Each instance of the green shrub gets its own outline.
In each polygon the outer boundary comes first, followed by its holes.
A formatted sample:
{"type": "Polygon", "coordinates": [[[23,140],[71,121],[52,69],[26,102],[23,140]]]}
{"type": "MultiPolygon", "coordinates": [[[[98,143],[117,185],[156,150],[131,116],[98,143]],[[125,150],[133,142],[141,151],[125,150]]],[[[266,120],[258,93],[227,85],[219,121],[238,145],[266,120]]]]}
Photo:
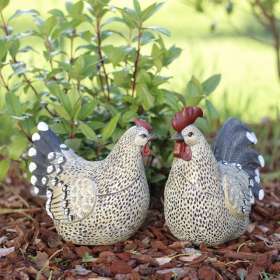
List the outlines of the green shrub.
{"type": "MultiPolygon", "coordinates": [[[[144,9],[137,0],[133,0],[133,8],[124,8],[112,7],[109,0],[91,0],[66,3],[66,12],[56,9],[50,10],[47,18],[42,18],[36,10],[17,11],[10,18],[6,18],[4,9],[9,5],[9,0],[0,0],[0,8],[2,23],[2,34],[0,38],[0,81],[1,85],[0,102],[0,128],[1,154],[5,156],[1,177],[4,177],[10,160],[18,160],[26,149],[31,136],[39,120],[44,120],[71,147],[80,155],[90,160],[102,158],[110,151],[116,141],[135,117],[140,116],[150,122],[159,138],[153,148],[155,156],[148,163],[154,168],[149,168],[150,182],[159,184],[164,180],[171,161],[172,142],[168,140],[171,130],[170,121],[174,113],[186,105],[196,105],[203,100],[210,121],[217,118],[217,112],[208,98],[209,94],[214,91],[220,80],[220,76],[216,74],[201,84],[194,76],[188,84],[185,91],[181,93],[168,90],[168,80],[172,77],[166,77],[162,73],[180,54],[181,50],[175,46],[168,47],[164,41],[164,36],[170,36],[169,31],[161,27],[148,25],[147,21],[158,11],[163,3],[154,3],[144,9]],[[35,24],[32,29],[21,32],[14,31],[15,22],[22,16],[31,17],[35,24]],[[38,48],[34,49],[30,44],[35,37],[38,48]]],[[[207,120],[201,120],[200,125],[207,130],[207,120]]]]}

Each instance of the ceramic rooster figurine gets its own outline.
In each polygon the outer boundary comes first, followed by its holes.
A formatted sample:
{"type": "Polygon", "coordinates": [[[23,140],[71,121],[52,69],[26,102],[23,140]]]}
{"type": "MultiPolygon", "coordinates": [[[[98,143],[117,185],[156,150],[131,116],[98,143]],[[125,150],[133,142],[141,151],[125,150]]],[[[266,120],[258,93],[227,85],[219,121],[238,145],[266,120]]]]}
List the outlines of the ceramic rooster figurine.
{"type": "Polygon", "coordinates": [[[261,201],[265,195],[260,183],[259,168],[264,166],[264,159],[250,146],[257,143],[257,137],[246,126],[237,120],[232,118],[227,121],[219,132],[212,149],[199,129],[193,124],[197,118],[203,116],[202,110],[197,107],[185,107],[182,111],[178,112],[172,120],[172,126],[177,132],[174,150],[174,159],[165,190],[164,208],[166,223],[173,234],[180,240],[189,240],[198,245],[203,242],[209,246],[217,245],[238,237],[245,231],[249,223],[249,215],[255,197],[261,201]]]}
{"type": "Polygon", "coordinates": [[[47,195],[46,211],[53,220],[59,234],[67,241],[71,241],[76,244],[97,245],[112,244],[127,239],[139,228],[145,217],[149,204],[149,190],[145,174],[142,156],[148,155],[150,151],[148,145],[150,140],[152,127],[146,122],[138,119],[133,127],[129,128],[122,136],[109,155],[102,161],[89,162],[76,155],[73,151],[60,141],[58,137],[51,131],[46,123],[40,122],[37,127],[39,131],[32,135],[33,146],[29,149],[28,154],[32,161],[28,167],[32,175],[31,179],[36,195],[47,195]]]}

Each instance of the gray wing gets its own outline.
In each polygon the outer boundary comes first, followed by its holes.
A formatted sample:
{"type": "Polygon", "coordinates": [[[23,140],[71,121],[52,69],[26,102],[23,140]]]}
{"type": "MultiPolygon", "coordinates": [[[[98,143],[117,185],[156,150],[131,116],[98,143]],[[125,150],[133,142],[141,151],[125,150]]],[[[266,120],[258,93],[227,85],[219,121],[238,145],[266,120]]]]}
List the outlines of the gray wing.
{"type": "Polygon", "coordinates": [[[97,185],[93,177],[83,167],[83,159],[79,159],[69,164],[66,164],[64,172],[59,175],[54,177],[53,183],[47,191],[47,195],[46,210],[52,219],[67,222],[73,222],[81,220],[88,216],[93,211],[96,204],[97,194],[97,185]]]}
{"type": "Polygon", "coordinates": [[[235,165],[226,165],[219,163],[220,170],[221,174],[221,180],[222,188],[224,192],[225,204],[226,207],[229,211],[232,216],[239,217],[248,216],[251,210],[251,206],[254,202],[254,196],[249,185],[249,178],[248,174],[239,168],[235,165]]]}

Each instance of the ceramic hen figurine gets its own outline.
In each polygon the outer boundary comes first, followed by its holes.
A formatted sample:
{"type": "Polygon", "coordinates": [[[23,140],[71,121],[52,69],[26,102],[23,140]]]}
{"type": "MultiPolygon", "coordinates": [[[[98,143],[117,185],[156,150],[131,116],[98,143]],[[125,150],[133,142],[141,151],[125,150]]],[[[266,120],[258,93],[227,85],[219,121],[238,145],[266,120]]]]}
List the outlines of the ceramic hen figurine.
{"type": "Polygon", "coordinates": [[[59,138],[50,130],[47,124],[42,122],[37,125],[38,131],[32,137],[33,145],[27,153],[32,160],[28,168],[32,174],[31,182],[34,186],[34,192],[39,195],[47,195],[46,209],[49,215],[53,220],[59,234],[66,240],[76,244],[97,245],[111,244],[127,239],[139,228],[145,217],[149,204],[149,190],[145,174],[142,156],[148,155],[150,151],[148,145],[151,138],[151,126],[143,120],[136,120],[135,125],[127,130],[122,136],[109,155],[102,161],[89,162],[78,156],[64,144],[60,142],[59,138]]]}
{"type": "Polygon", "coordinates": [[[189,240],[198,245],[203,242],[208,245],[217,245],[238,237],[245,231],[249,223],[249,215],[255,197],[261,201],[265,195],[260,183],[259,168],[264,166],[264,159],[251,147],[258,142],[255,135],[245,125],[233,118],[228,120],[219,132],[212,149],[199,129],[193,124],[197,118],[203,116],[202,110],[197,107],[187,107],[175,115],[172,122],[173,127],[177,132],[174,150],[174,160],[165,189],[164,208],[166,222],[170,230],[178,239],[189,240]]]}

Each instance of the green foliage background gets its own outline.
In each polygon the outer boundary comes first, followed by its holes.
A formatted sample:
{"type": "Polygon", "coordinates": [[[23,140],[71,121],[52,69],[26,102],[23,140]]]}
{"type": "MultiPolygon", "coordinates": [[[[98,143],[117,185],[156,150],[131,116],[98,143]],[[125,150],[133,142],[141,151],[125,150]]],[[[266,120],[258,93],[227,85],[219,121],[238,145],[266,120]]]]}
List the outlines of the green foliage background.
{"type": "Polygon", "coordinates": [[[0,9],[3,33],[0,39],[0,61],[1,99],[0,108],[1,153],[5,159],[1,161],[1,177],[4,178],[11,160],[20,160],[22,153],[27,149],[31,136],[35,132],[37,123],[42,120],[46,121],[63,140],[80,155],[90,160],[98,159],[106,156],[122,133],[129,127],[132,120],[139,116],[149,121],[159,139],[154,146],[154,157],[149,160],[149,181],[158,185],[164,180],[171,162],[173,143],[168,141],[171,130],[170,121],[174,113],[186,105],[196,105],[200,103],[205,107],[207,119],[201,119],[198,125],[208,133],[211,126],[218,118],[218,113],[208,97],[216,88],[220,81],[220,75],[214,75],[201,82],[194,75],[181,93],[166,87],[170,78],[165,69],[182,53],[180,48],[165,43],[166,36],[170,36],[170,32],[163,27],[150,25],[146,22],[161,8],[162,3],[153,3],[143,8],[137,0],[133,1],[132,8],[111,6],[109,0],[94,0],[66,2],[65,10],[53,9],[43,16],[36,10],[17,11],[11,16],[6,17],[5,10],[9,4],[9,0],[0,0],[0,9]],[[33,20],[26,30],[13,29],[13,23],[23,16],[33,20]],[[28,60],[30,51],[39,59],[32,61],[28,60]],[[114,37],[118,38],[118,45],[112,41],[114,37]],[[36,49],[30,42],[36,40],[36,49]]]}

